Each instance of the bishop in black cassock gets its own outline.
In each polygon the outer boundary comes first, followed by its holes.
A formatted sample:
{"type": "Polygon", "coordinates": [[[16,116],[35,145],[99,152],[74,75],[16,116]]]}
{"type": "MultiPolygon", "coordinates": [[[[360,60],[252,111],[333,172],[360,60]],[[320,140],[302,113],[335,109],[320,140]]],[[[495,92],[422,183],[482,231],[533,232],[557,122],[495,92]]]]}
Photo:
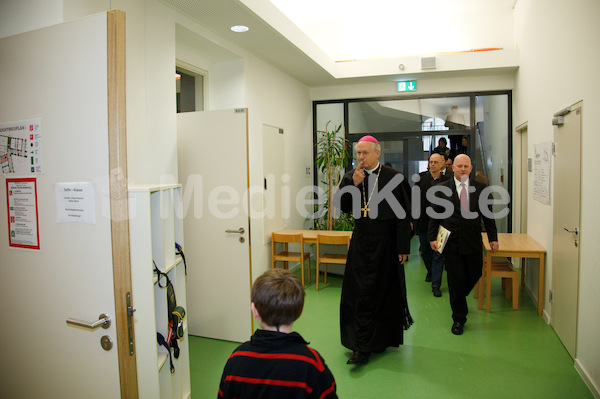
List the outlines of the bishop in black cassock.
{"type": "Polygon", "coordinates": [[[403,331],[412,324],[407,302],[404,263],[410,251],[411,228],[410,217],[409,185],[401,173],[390,167],[382,165],[378,162],[380,151],[379,143],[371,136],[364,136],[357,145],[358,168],[346,174],[340,184],[340,207],[342,211],[354,214],[355,224],[348,254],[342,289],[340,311],[341,343],[354,352],[347,364],[367,363],[370,352],[383,352],[388,346],[397,347],[403,343],[403,331]]]}

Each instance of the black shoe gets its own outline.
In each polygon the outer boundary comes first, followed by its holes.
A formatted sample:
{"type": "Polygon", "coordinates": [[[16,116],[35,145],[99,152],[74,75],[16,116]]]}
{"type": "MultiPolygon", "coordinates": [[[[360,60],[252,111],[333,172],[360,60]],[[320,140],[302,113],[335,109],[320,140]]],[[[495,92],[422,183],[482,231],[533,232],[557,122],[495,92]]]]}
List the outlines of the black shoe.
{"type": "Polygon", "coordinates": [[[451,331],[452,333],[456,335],[460,335],[463,334],[463,329],[464,325],[463,323],[457,322],[455,321],[452,326],[451,331]]]}
{"type": "Polygon", "coordinates": [[[427,282],[431,282],[432,280],[431,273],[427,273],[425,281],[427,282]]]}
{"type": "Polygon", "coordinates": [[[347,364],[363,364],[368,362],[370,353],[355,351],[352,357],[347,361],[347,364]]]}
{"type": "Polygon", "coordinates": [[[441,291],[439,287],[433,287],[432,290],[434,296],[437,297],[441,297],[442,295],[441,291]]]}

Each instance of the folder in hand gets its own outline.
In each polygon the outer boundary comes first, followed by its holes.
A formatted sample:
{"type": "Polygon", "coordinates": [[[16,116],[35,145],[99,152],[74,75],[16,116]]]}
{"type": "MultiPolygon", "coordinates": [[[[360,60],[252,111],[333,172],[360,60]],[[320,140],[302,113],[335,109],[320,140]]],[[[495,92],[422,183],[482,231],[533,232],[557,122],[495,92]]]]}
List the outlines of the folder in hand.
{"type": "Polygon", "coordinates": [[[437,252],[442,253],[444,248],[446,245],[448,240],[451,233],[451,231],[450,231],[441,225],[439,225],[437,237],[436,239],[437,243],[437,252]]]}

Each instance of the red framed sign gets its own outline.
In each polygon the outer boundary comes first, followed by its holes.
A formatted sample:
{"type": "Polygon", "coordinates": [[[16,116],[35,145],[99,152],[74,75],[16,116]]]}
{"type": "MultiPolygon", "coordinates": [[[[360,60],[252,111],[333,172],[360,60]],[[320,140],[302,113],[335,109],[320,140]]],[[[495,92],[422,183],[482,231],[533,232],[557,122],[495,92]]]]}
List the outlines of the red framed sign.
{"type": "Polygon", "coordinates": [[[39,222],[38,211],[37,188],[37,178],[7,178],[6,181],[9,247],[14,247],[40,250],[39,237],[39,222]]]}

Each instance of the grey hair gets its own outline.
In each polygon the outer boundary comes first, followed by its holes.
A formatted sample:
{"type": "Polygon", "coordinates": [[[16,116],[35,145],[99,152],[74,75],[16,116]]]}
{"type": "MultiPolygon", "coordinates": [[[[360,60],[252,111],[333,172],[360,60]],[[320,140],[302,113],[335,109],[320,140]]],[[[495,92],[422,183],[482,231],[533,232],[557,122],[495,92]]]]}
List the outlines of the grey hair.
{"type": "Polygon", "coordinates": [[[381,151],[381,146],[379,142],[370,142],[374,145],[373,146],[374,151],[381,151]]]}

